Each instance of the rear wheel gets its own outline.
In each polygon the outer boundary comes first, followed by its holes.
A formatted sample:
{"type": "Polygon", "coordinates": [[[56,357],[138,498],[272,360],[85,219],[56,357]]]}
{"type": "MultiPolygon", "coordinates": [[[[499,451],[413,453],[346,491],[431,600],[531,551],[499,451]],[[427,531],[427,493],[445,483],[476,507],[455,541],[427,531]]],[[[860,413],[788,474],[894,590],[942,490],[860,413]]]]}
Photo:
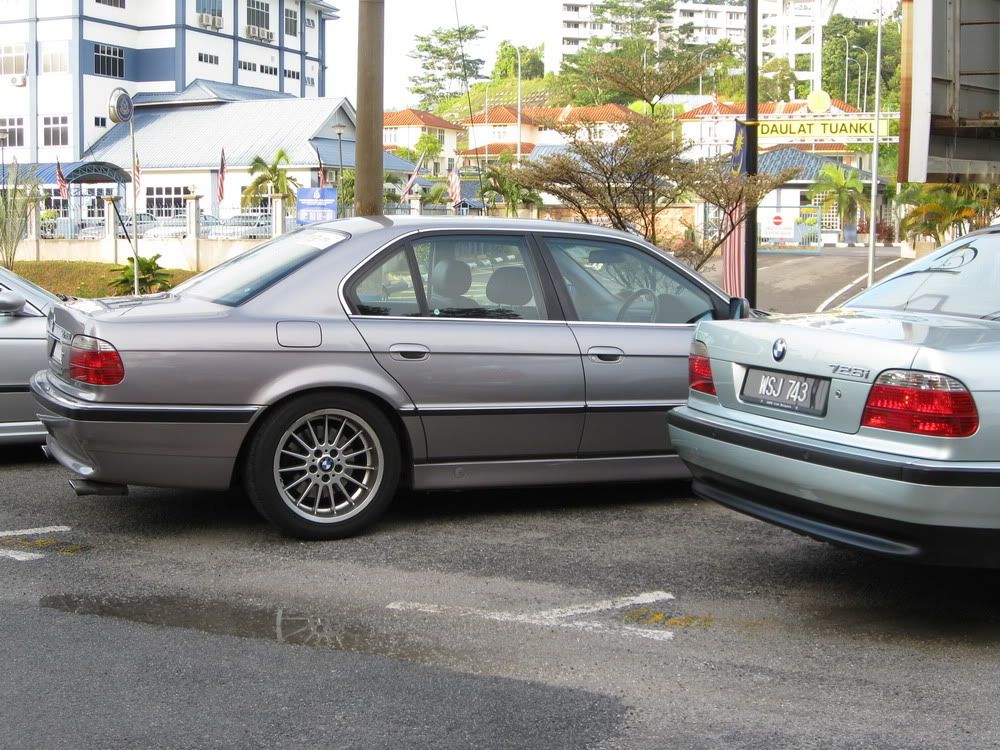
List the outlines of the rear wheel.
{"type": "Polygon", "coordinates": [[[289,535],[305,539],[335,539],[353,534],[374,522],[388,508],[397,487],[400,470],[400,450],[397,436],[390,422],[380,410],[364,399],[348,394],[309,394],[283,405],[270,415],[254,438],[247,458],[245,484],[253,505],[266,519],[289,535]]]}

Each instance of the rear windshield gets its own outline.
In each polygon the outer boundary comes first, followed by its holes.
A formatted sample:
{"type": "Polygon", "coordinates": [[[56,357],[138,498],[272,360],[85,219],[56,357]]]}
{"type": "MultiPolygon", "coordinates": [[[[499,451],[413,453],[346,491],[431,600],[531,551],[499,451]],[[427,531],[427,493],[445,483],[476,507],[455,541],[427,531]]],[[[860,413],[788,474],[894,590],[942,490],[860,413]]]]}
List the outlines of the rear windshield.
{"type": "Polygon", "coordinates": [[[304,228],[255,247],[206,272],[192,278],[174,288],[173,294],[190,296],[229,306],[238,306],[265,290],[281,279],[309,262],[349,236],[341,232],[314,228],[304,228]]]}
{"type": "Polygon", "coordinates": [[[1000,319],[1000,234],[962,239],[934,254],[912,264],[849,301],[845,306],[849,308],[875,308],[915,312],[927,312],[977,318],[1000,319]]]}

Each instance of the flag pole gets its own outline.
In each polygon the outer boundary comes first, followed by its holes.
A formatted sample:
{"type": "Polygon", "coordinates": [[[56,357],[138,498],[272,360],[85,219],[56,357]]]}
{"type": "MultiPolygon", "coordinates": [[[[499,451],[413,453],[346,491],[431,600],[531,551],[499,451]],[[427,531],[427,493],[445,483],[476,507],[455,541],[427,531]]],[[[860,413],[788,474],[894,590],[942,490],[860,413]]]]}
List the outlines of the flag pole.
{"type": "Polygon", "coordinates": [[[131,170],[132,178],[133,203],[132,208],[132,228],[133,242],[132,246],[134,257],[134,295],[139,296],[139,264],[137,208],[138,189],[136,183],[136,152],[134,130],[133,118],[129,117],[129,124],[132,158],[131,170]]]}

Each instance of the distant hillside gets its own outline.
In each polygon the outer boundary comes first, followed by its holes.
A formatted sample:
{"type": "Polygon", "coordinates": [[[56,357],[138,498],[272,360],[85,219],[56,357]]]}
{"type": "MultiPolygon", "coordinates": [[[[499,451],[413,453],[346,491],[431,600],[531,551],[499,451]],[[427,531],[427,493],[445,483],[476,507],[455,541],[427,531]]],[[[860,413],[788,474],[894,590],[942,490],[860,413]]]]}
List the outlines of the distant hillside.
{"type": "MultiPolygon", "coordinates": [[[[446,100],[434,110],[436,114],[454,122],[460,122],[469,117],[470,109],[469,99],[471,98],[471,108],[473,112],[483,109],[488,89],[490,107],[505,104],[515,106],[517,99],[517,79],[504,79],[499,81],[480,82],[471,85],[469,97],[463,95],[446,100]]],[[[557,92],[554,77],[549,77],[522,81],[522,107],[549,107],[564,106],[570,102],[565,95],[557,92]]]]}

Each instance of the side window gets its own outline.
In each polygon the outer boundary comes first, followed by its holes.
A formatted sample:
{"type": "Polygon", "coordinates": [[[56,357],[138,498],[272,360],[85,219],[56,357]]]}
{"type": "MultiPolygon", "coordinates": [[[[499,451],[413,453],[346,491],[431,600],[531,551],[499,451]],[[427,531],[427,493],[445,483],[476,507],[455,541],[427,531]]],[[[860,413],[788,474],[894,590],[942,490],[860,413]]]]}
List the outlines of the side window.
{"type": "Polygon", "coordinates": [[[537,271],[523,237],[502,235],[459,235],[449,234],[416,239],[412,244],[428,306],[427,315],[431,317],[543,320],[548,318],[537,271]]]}
{"type": "Polygon", "coordinates": [[[353,312],[362,315],[387,316],[417,316],[421,314],[421,310],[414,287],[407,250],[401,249],[393,253],[369,270],[352,284],[348,292],[348,298],[353,312]]]}
{"type": "Polygon", "coordinates": [[[665,261],[634,246],[597,240],[547,237],[544,241],[574,307],[578,320],[594,322],[633,322],[675,324],[692,323],[712,313],[713,305],[709,294],[665,261]]]}

